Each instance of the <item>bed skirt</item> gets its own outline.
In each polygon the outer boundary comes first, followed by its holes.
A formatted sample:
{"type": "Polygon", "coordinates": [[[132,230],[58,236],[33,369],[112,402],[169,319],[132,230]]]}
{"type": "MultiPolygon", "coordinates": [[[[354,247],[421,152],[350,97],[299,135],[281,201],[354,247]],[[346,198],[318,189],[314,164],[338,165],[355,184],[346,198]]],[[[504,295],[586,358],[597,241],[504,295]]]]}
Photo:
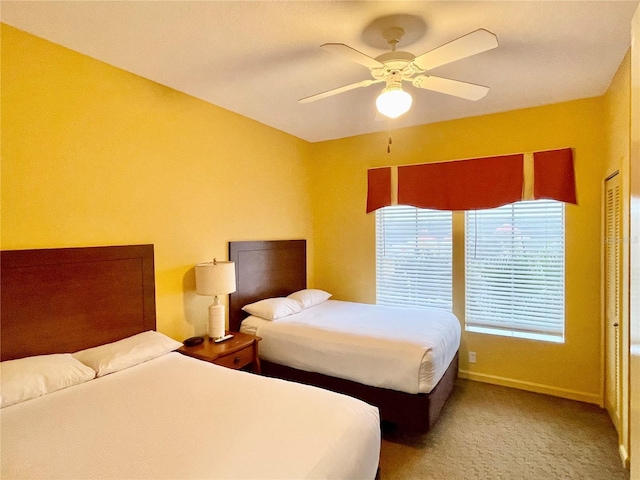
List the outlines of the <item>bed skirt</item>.
{"type": "Polygon", "coordinates": [[[381,420],[395,425],[404,429],[425,433],[435,424],[446,401],[454,387],[458,369],[458,351],[454,357],[441,379],[429,394],[421,393],[413,394],[365,385],[348,380],[337,378],[314,372],[304,371],[262,360],[261,365],[263,374],[269,376],[316,386],[358,398],[379,408],[381,420]]]}

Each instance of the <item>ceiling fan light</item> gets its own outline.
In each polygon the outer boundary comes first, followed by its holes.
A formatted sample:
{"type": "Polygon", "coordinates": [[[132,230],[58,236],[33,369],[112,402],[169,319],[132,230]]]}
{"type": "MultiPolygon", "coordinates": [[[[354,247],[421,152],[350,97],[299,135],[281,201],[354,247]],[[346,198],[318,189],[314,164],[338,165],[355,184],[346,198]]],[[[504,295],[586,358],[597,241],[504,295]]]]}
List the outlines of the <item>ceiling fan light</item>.
{"type": "Polygon", "coordinates": [[[384,115],[391,118],[396,118],[405,113],[410,109],[412,102],[412,98],[410,94],[402,90],[402,87],[393,87],[389,88],[385,88],[381,94],[376,98],[376,105],[379,112],[384,115]]]}

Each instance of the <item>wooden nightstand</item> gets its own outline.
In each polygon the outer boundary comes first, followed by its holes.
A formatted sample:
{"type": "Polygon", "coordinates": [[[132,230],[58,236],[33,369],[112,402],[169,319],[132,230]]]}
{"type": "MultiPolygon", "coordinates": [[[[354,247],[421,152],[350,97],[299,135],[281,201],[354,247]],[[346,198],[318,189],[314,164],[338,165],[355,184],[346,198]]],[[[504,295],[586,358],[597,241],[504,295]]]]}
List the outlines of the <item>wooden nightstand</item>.
{"type": "Polygon", "coordinates": [[[205,340],[202,344],[192,347],[182,346],[177,351],[181,353],[201,360],[210,362],[233,369],[241,369],[249,365],[254,373],[261,373],[261,369],[258,354],[258,343],[262,338],[238,332],[226,332],[234,335],[232,338],[223,342],[217,343],[205,336],[205,340]]]}

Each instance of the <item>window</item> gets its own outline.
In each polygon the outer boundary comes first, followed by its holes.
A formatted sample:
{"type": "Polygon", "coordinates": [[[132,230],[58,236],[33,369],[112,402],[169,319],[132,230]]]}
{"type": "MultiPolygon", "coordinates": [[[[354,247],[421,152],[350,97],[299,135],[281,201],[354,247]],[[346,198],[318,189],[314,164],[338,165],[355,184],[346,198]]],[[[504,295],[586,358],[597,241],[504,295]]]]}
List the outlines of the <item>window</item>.
{"type": "Polygon", "coordinates": [[[429,307],[452,311],[452,213],[447,211],[420,209],[409,206],[392,206],[376,210],[376,261],[377,303],[382,305],[416,307],[429,307]]]}
{"type": "MultiPolygon", "coordinates": [[[[521,201],[497,208],[456,213],[465,216],[465,329],[469,331],[557,342],[564,342],[564,259],[565,255],[564,204],[553,200],[521,201]]],[[[452,213],[447,211],[428,210],[407,206],[393,206],[376,210],[376,261],[377,303],[382,305],[416,307],[432,307],[452,311],[452,213]]]]}
{"type": "Polygon", "coordinates": [[[538,200],[514,203],[493,209],[466,212],[465,227],[466,330],[487,333],[562,342],[564,337],[564,203],[550,200],[538,200]]]}

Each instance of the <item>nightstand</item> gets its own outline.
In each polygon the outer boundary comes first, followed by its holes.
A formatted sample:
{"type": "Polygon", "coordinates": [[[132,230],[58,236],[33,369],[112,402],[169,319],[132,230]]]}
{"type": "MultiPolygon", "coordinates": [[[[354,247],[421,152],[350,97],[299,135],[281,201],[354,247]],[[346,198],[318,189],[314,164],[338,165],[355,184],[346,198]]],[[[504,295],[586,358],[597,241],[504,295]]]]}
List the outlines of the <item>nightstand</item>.
{"type": "Polygon", "coordinates": [[[238,332],[226,332],[233,335],[233,338],[222,342],[216,343],[210,338],[205,336],[205,340],[202,344],[192,347],[182,346],[177,351],[188,356],[219,365],[234,369],[241,369],[248,366],[255,373],[261,373],[261,369],[258,354],[258,343],[262,338],[238,332]]]}

